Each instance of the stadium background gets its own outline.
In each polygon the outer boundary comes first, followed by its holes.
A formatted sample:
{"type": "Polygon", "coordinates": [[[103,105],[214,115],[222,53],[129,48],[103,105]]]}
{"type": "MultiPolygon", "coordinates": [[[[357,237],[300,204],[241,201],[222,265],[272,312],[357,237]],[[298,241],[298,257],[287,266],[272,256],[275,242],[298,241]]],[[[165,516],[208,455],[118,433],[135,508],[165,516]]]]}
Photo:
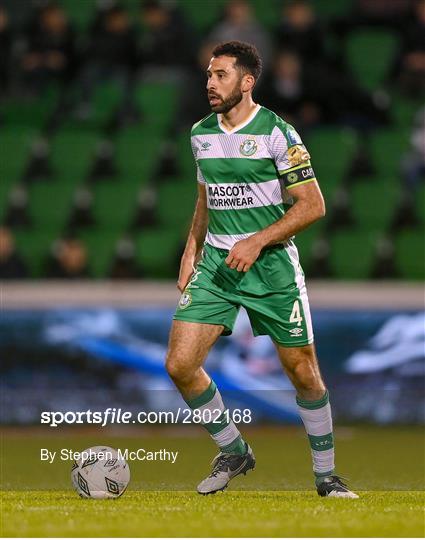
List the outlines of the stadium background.
{"type": "MultiPolygon", "coordinates": [[[[2,281],[2,319],[0,327],[3,490],[69,490],[68,463],[39,464],[39,447],[82,449],[97,444],[129,447],[171,445],[183,455],[177,474],[171,466],[132,464],[132,490],[192,490],[215,448],[199,427],[74,429],[40,427],[40,410],[128,409],[171,410],[182,404],[164,372],[163,362],[172,313],[179,296],[174,284],[195,201],[196,181],[188,134],[192,123],[208,113],[204,72],[213,43],[234,38],[255,42],[264,58],[265,68],[254,97],[296,126],[308,149],[327,204],[327,217],[298,236],[296,241],[309,282],[318,351],[330,391],[337,428],[339,467],[351,477],[356,490],[424,490],[424,345],[423,280],[424,270],[424,99],[425,84],[424,51],[425,2],[404,0],[218,1],[61,0],[57,2],[0,0],[0,274],[2,281]]],[[[207,361],[230,405],[253,408],[255,423],[246,430],[264,466],[234,488],[265,491],[311,489],[308,451],[293,402],[293,395],[266,337],[253,340],[242,313],[233,337],[220,339],[207,361]],[[279,456],[285,447],[285,467],[279,456]]],[[[46,533],[45,525],[25,514],[19,527],[5,529],[10,535],[46,533]]],[[[11,495],[10,517],[23,502],[20,494],[11,495]]],[[[75,531],[65,517],[53,532],[75,531]]],[[[402,530],[397,520],[391,535],[402,530]]]]}

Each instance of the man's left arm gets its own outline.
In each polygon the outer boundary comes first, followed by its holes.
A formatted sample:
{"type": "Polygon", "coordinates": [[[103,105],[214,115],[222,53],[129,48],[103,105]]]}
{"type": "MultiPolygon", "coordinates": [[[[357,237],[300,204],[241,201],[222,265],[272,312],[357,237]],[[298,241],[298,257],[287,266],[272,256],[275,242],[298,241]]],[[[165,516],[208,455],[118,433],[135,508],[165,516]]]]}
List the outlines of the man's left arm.
{"type": "Polygon", "coordinates": [[[244,240],[237,242],[230,251],[225,263],[231,268],[241,271],[247,272],[258,257],[261,251],[264,247],[284,242],[304,229],[325,215],[325,205],[323,197],[317,181],[315,180],[303,184],[291,186],[290,192],[295,202],[289,210],[279,220],[248,238],[244,240]]]}

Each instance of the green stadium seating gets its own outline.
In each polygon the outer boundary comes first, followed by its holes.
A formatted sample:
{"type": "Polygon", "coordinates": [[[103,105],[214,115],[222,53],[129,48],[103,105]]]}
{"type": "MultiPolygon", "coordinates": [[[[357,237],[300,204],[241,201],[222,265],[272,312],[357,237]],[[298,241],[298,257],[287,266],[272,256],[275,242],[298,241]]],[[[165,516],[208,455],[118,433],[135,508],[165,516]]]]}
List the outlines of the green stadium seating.
{"type": "Polygon", "coordinates": [[[26,166],[29,147],[37,132],[33,127],[27,126],[6,124],[0,131],[0,154],[3,156],[0,159],[0,219],[4,219],[4,214],[9,194],[13,185],[20,180],[26,166]]]}
{"type": "Polygon", "coordinates": [[[89,270],[92,277],[97,278],[106,277],[110,268],[110,266],[116,243],[121,236],[120,231],[107,229],[106,230],[102,227],[94,227],[94,228],[80,232],[78,236],[87,247],[89,270]]]}
{"type": "Polygon", "coordinates": [[[316,239],[321,235],[324,228],[324,220],[321,220],[313,225],[312,227],[306,229],[298,234],[295,238],[295,242],[299,252],[300,262],[304,270],[308,269],[311,260],[312,250],[313,245],[316,239]]]}
{"type": "Polygon", "coordinates": [[[60,182],[50,181],[37,182],[30,187],[29,208],[30,214],[33,219],[34,228],[50,233],[56,233],[62,229],[66,220],[72,198],[74,187],[71,183],[60,182]],[[49,204],[45,203],[49,200],[49,204]]]}
{"type": "Polygon", "coordinates": [[[272,30],[278,25],[281,19],[281,13],[282,9],[280,1],[272,0],[265,2],[262,0],[251,0],[251,4],[253,8],[255,14],[255,18],[267,29],[272,30]]]}
{"type": "Polygon", "coordinates": [[[30,231],[15,231],[15,235],[16,245],[19,252],[28,265],[32,277],[43,277],[44,264],[53,242],[57,238],[56,231],[36,230],[32,230],[30,231]]]}
{"type": "Polygon", "coordinates": [[[393,117],[396,122],[399,126],[410,130],[416,114],[417,114],[423,105],[420,101],[409,99],[397,93],[392,94],[391,112],[393,117]]]}
{"type": "Polygon", "coordinates": [[[380,176],[394,176],[399,174],[400,168],[400,161],[403,155],[409,147],[409,141],[411,129],[403,129],[399,128],[380,130],[374,133],[370,140],[370,148],[374,164],[380,176]]]}
{"type": "Polygon", "coordinates": [[[403,231],[398,234],[396,240],[396,248],[397,264],[403,278],[423,281],[425,278],[425,237],[423,229],[416,231],[409,230],[403,231]]]}
{"type": "Polygon", "coordinates": [[[351,130],[330,127],[317,129],[305,137],[305,143],[311,156],[311,161],[322,190],[324,195],[327,200],[331,197],[338,185],[343,179],[356,149],[356,137],[351,130]]]}
{"type": "MultiPolygon", "coordinates": [[[[78,231],[78,235],[88,248],[90,272],[98,279],[109,273],[117,241],[127,234],[137,207],[140,190],[149,185],[157,189],[159,227],[140,229],[135,236],[136,256],[147,277],[153,279],[176,279],[176,252],[187,236],[197,195],[196,173],[187,130],[179,133],[178,108],[181,86],[170,79],[156,80],[146,77],[135,87],[135,100],[141,114],[140,121],[107,134],[116,150],[115,159],[118,172],[115,178],[100,180],[91,185],[95,225],[78,231]],[[170,143],[175,145],[178,173],[174,176],[155,178],[161,159],[166,158],[170,143]]],[[[400,176],[400,160],[408,149],[413,118],[421,103],[406,99],[393,90],[391,108],[394,125],[370,133],[367,142],[375,172],[371,177],[358,177],[349,185],[347,175],[352,160],[359,148],[358,137],[353,130],[334,127],[321,127],[307,134],[305,140],[316,174],[329,208],[336,191],[343,182],[349,192],[355,223],[352,228],[327,232],[325,218],[298,235],[296,239],[302,264],[307,270],[312,260],[312,247],[317,238],[326,233],[331,245],[330,262],[335,277],[343,279],[368,279],[373,261],[376,240],[388,231],[402,188],[400,176]]],[[[93,115],[88,121],[78,121],[69,115],[50,139],[52,178],[34,181],[28,185],[30,213],[34,228],[14,231],[18,248],[28,262],[33,276],[42,277],[43,266],[53,241],[62,235],[71,210],[76,189],[85,184],[99,143],[105,136],[104,130],[122,103],[122,90],[117,83],[107,81],[99,85],[94,92],[93,115]]],[[[58,87],[52,84],[38,100],[24,101],[13,98],[0,105],[0,114],[3,122],[0,133],[0,151],[7,159],[0,159],[0,219],[4,218],[7,200],[11,190],[21,179],[28,161],[31,144],[42,132],[58,101],[58,87]]],[[[347,55],[354,74],[365,89],[372,90],[384,84],[395,46],[395,36],[386,30],[356,29],[347,39],[347,55]]],[[[421,230],[410,228],[395,234],[397,267],[405,279],[423,279],[424,236],[421,230]]],[[[218,19],[227,0],[180,0],[179,4],[202,36],[218,19]]],[[[91,0],[60,0],[83,38],[94,13],[97,4],[91,0]]],[[[279,0],[250,0],[256,15],[267,28],[272,29],[280,19],[283,3],[279,0]]],[[[351,8],[348,1],[311,0],[321,20],[343,15],[351,8]]],[[[417,214],[425,224],[425,186],[414,195],[417,214]]],[[[135,22],[140,13],[140,0],[122,0],[135,22]]],[[[326,48],[336,47],[328,35],[326,48]]]]}
{"type": "Polygon", "coordinates": [[[56,172],[58,181],[63,183],[76,185],[84,179],[94,154],[99,135],[94,131],[88,131],[76,127],[60,130],[52,140],[51,145],[51,160],[54,171],[56,172]]]}
{"type": "Polygon", "coordinates": [[[421,186],[418,191],[415,195],[416,207],[417,216],[418,216],[422,223],[423,227],[425,223],[425,185],[422,184],[422,188],[421,186]]]}
{"type": "Polygon", "coordinates": [[[371,90],[375,90],[383,85],[394,58],[398,42],[397,36],[389,31],[381,29],[356,29],[347,38],[347,45],[346,50],[347,58],[355,79],[365,88],[371,90]]]}
{"type": "Polygon", "coordinates": [[[14,127],[21,126],[24,128],[29,125],[37,129],[41,129],[45,126],[46,122],[56,105],[58,94],[58,87],[52,83],[38,98],[32,98],[20,99],[13,97],[3,103],[0,107],[0,112],[3,116],[6,124],[14,127]]]}
{"type": "Polygon", "coordinates": [[[199,0],[180,0],[180,6],[184,11],[190,23],[200,32],[204,32],[209,30],[213,24],[217,21],[221,14],[226,3],[226,0],[205,0],[200,4],[199,0]]]}
{"type": "Polygon", "coordinates": [[[343,231],[335,233],[331,239],[331,247],[330,260],[335,276],[349,280],[368,279],[372,263],[374,252],[374,248],[378,235],[377,231],[343,231]]]}
{"type": "Polygon", "coordinates": [[[394,209],[400,197],[400,183],[399,179],[392,176],[381,178],[375,177],[369,177],[357,182],[352,189],[350,198],[353,211],[353,215],[356,221],[359,231],[366,232],[371,230],[384,231],[388,226],[394,213],[394,209]]]}
{"type": "Polygon", "coordinates": [[[182,236],[181,230],[176,228],[164,227],[153,231],[142,231],[136,240],[137,259],[147,275],[152,279],[176,279],[176,273],[175,262],[177,254],[177,248],[180,241],[184,241],[185,235],[182,236]]]}
{"type": "Polygon", "coordinates": [[[190,131],[185,132],[180,133],[176,140],[178,165],[182,175],[187,179],[192,178],[196,178],[196,169],[191,148],[190,139],[190,131]]]}
{"type": "Polygon", "coordinates": [[[181,228],[185,228],[187,223],[189,223],[193,214],[197,195],[197,183],[196,178],[188,179],[175,177],[166,183],[160,186],[159,191],[159,216],[161,223],[165,226],[181,228]]]}
{"type": "Polygon", "coordinates": [[[351,5],[350,1],[320,0],[312,0],[310,3],[318,15],[320,19],[327,19],[340,16],[345,15],[349,12],[351,5]]]}
{"type": "Polygon", "coordinates": [[[123,95],[122,90],[117,82],[107,81],[97,86],[93,96],[93,115],[89,122],[94,122],[97,126],[102,127],[109,121],[122,102],[123,95]]]}
{"type": "Polygon", "coordinates": [[[145,81],[138,85],[135,93],[137,102],[139,105],[144,116],[142,120],[143,124],[153,133],[166,134],[166,130],[170,128],[174,120],[176,114],[179,94],[179,89],[177,84],[169,82],[162,83],[145,81]]]}
{"type": "Polygon", "coordinates": [[[59,2],[63,7],[68,15],[70,20],[77,30],[83,31],[87,30],[88,25],[91,21],[94,15],[96,6],[96,2],[89,0],[59,0],[59,2]]]}
{"type": "Polygon", "coordinates": [[[119,175],[130,179],[134,183],[140,185],[147,183],[153,172],[159,152],[162,139],[158,133],[152,133],[146,124],[143,121],[140,125],[132,126],[120,131],[116,137],[116,159],[119,175]]]}
{"type": "Polygon", "coordinates": [[[104,230],[115,230],[119,231],[128,226],[136,203],[139,186],[135,184],[133,178],[126,178],[121,175],[118,179],[108,182],[102,182],[95,186],[94,193],[94,200],[93,213],[97,224],[104,230]]]}

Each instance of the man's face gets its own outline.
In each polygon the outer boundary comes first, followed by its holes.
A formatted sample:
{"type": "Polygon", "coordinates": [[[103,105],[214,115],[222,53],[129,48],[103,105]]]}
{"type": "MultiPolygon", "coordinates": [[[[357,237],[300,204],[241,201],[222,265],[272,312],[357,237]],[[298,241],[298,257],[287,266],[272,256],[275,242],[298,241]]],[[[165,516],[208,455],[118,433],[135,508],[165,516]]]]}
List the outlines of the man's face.
{"type": "Polygon", "coordinates": [[[208,97],[211,109],[214,113],[227,113],[241,101],[243,96],[241,88],[242,74],[235,66],[236,59],[228,56],[212,57],[207,70],[208,81],[207,86],[208,97]]]}

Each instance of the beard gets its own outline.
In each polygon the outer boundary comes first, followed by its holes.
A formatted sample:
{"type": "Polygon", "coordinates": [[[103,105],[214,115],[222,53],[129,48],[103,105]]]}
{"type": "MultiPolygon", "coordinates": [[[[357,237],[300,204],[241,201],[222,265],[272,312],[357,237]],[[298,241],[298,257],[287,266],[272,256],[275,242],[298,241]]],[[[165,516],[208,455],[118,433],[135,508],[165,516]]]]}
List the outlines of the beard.
{"type": "Polygon", "coordinates": [[[238,83],[226,99],[220,98],[222,97],[214,93],[214,96],[218,97],[221,101],[221,103],[213,106],[211,106],[211,110],[216,113],[226,114],[234,107],[242,101],[243,95],[240,89],[240,85],[238,83]]]}

